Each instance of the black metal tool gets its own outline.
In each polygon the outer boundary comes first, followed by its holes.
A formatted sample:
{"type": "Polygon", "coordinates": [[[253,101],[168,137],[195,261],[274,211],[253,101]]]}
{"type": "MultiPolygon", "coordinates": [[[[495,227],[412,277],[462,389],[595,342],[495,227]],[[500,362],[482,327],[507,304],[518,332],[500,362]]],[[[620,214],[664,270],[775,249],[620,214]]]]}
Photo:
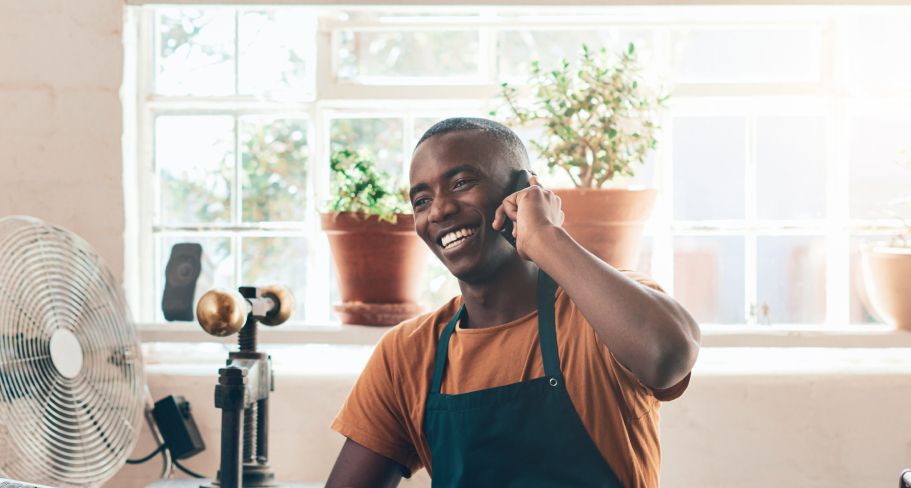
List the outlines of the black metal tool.
{"type": "Polygon", "coordinates": [[[206,332],[218,336],[227,336],[239,331],[239,351],[229,353],[226,367],[219,370],[219,382],[215,390],[215,404],[222,412],[220,468],[213,486],[224,488],[259,487],[274,487],[278,485],[268,462],[269,393],[274,390],[271,357],[257,350],[257,324],[278,325],[286,321],[294,308],[294,301],[290,291],[283,287],[270,286],[266,287],[240,287],[238,291],[211,290],[202,297],[197,306],[197,320],[206,332]]]}

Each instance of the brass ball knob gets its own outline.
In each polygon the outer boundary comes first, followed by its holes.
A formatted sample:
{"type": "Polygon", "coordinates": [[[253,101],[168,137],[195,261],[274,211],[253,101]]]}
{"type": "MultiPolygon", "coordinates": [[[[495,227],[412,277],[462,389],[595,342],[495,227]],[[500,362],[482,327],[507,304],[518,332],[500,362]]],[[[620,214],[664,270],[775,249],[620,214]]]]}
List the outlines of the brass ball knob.
{"type": "Polygon", "coordinates": [[[276,326],[281,324],[288,320],[293,312],[295,307],[295,302],[293,294],[287,287],[279,285],[263,286],[258,288],[260,296],[272,298],[276,303],[277,309],[270,313],[265,317],[260,319],[260,322],[269,326],[276,326]]]}
{"type": "Polygon", "coordinates": [[[197,305],[196,312],[198,323],[210,335],[222,337],[236,333],[244,326],[249,309],[249,304],[237,291],[220,289],[213,289],[204,294],[200,299],[197,305]]]}

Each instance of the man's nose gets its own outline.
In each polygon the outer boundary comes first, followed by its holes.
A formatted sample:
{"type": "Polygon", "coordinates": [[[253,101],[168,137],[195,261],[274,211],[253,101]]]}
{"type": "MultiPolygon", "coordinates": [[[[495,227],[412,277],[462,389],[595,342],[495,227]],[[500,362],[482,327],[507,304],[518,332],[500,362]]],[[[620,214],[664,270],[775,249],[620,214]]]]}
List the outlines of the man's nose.
{"type": "Polygon", "coordinates": [[[454,199],[447,195],[440,195],[432,200],[429,216],[430,221],[434,223],[445,221],[458,211],[458,202],[454,199]]]}

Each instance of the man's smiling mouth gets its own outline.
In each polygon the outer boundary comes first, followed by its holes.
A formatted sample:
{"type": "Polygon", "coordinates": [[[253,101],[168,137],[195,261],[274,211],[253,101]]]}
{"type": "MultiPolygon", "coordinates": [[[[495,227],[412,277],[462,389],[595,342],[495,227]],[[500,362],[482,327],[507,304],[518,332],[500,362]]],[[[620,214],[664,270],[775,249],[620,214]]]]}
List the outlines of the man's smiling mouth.
{"type": "Polygon", "coordinates": [[[444,250],[451,249],[457,247],[474,235],[479,230],[479,226],[467,226],[445,234],[440,240],[440,244],[444,250]]]}

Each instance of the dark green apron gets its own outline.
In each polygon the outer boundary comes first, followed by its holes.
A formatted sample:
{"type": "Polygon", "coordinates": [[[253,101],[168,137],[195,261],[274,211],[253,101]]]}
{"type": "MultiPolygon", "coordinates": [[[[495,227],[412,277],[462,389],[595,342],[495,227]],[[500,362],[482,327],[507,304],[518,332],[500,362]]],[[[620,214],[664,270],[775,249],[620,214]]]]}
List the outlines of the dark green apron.
{"type": "Polygon", "coordinates": [[[554,304],[556,284],[544,271],[539,271],[537,290],[538,328],[545,377],[469,393],[449,395],[440,393],[450,338],[456,325],[465,312],[464,304],[444,329],[437,346],[432,384],[426,406],[424,431],[431,450],[433,487],[497,488],[512,487],[532,488],[537,487],[618,487],[622,486],[585,429],[569,397],[560,367],[556,337],[554,304]]]}

